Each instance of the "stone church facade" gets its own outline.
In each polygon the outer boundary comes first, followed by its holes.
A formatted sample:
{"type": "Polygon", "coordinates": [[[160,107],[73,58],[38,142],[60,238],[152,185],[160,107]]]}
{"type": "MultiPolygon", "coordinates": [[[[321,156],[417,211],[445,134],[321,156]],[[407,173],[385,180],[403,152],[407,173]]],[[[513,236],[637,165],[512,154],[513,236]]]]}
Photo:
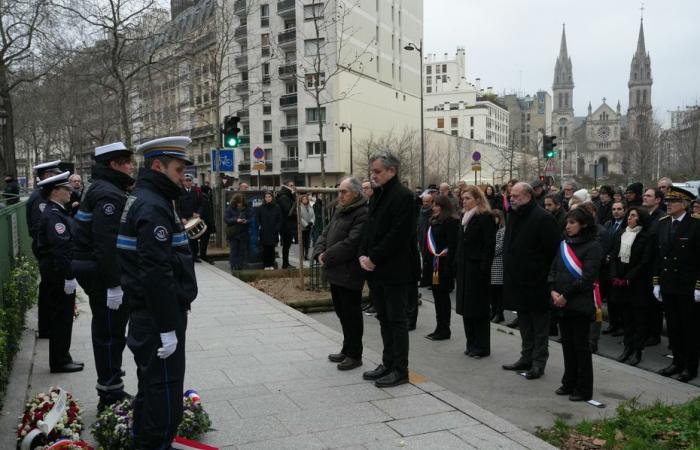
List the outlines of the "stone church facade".
{"type": "Polygon", "coordinates": [[[587,176],[602,179],[615,175],[623,175],[629,164],[630,155],[626,155],[626,141],[634,138],[638,127],[645,117],[650,117],[652,112],[651,99],[652,78],[650,57],[646,50],[642,21],[640,27],[637,48],[632,59],[628,85],[629,95],[629,108],[624,116],[621,111],[620,101],[613,109],[604,97],[601,104],[594,109],[590,101],[586,116],[575,116],[573,105],[574,83],[572,63],[568,53],[565,28],[562,32],[560,52],[555,65],[553,88],[552,134],[557,136],[558,147],[564,166],[564,173],[571,176],[587,176]]]}

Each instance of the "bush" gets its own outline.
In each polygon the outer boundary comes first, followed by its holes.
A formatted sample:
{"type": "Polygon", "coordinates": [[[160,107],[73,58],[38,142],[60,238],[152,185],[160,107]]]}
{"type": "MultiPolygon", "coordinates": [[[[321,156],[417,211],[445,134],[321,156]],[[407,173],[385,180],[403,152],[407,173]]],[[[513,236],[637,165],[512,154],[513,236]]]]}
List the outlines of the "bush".
{"type": "Polygon", "coordinates": [[[17,261],[17,266],[11,271],[9,280],[3,287],[3,303],[0,309],[0,407],[4,396],[5,389],[11,372],[13,358],[18,350],[25,319],[25,312],[36,302],[38,283],[38,269],[34,261],[23,257],[17,261]]]}

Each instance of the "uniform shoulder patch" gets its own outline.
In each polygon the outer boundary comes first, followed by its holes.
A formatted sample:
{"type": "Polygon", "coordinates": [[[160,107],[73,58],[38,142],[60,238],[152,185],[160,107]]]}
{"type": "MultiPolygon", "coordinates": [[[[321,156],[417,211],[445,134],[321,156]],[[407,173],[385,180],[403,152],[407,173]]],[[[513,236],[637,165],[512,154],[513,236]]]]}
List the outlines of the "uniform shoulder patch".
{"type": "Polygon", "coordinates": [[[110,215],[110,216],[114,214],[116,210],[116,207],[111,203],[105,203],[102,208],[103,211],[105,215],[110,215]]]}
{"type": "Polygon", "coordinates": [[[46,203],[43,202],[39,204],[38,207],[40,211],[41,212],[43,213],[46,207],[46,203]]]}
{"type": "Polygon", "coordinates": [[[65,233],[66,229],[66,228],[65,224],[59,222],[55,224],[54,228],[57,234],[61,235],[65,233]]]}
{"type": "Polygon", "coordinates": [[[153,232],[155,239],[161,242],[163,242],[167,241],[169,234],[167,228],[161,225],[159,225],[154,228],[153,232]]]}

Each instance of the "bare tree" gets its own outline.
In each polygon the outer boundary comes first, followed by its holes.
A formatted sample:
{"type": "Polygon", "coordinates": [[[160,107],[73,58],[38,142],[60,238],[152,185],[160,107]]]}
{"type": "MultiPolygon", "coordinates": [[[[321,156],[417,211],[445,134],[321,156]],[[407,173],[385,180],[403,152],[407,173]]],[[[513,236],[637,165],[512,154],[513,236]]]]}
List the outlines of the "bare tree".
{"type": "Polygon", "coordinates": [[[674,143],[681,161],[686,162],[681,166],[682,171],[688,176],[700,173],[700,107],[696,107],[690,109],[673,134],[674,143]]]}
{"type": "Polygon", "coordinates": [[[655,119],[651,110],[647,112],[639,115],[636,119],[636,124],[634,132],[624,144],[623,147],[628,162],[626,165],[631,171],[631,175],[635,175],[639,181],[648,182],[653,181],[659,142],[661,127],[660,123],[655,119]]]}

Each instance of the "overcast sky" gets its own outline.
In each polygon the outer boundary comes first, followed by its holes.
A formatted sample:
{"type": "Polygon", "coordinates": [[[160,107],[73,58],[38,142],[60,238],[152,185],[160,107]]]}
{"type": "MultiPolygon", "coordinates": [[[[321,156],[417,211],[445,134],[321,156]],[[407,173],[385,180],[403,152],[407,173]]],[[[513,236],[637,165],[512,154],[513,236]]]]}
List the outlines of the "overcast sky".
{"type": "MultiPolygon", "coordinates": [[[[551,93],[555,61],[559,52],[562,23],[566,23],[567,45],[573,66],[575,115],[586,115],[589,100],[595,109],[605,96],[613,108],[620,99],[623,113],[627,110],[630,63],[636,48],[640,22],[641,2],[632,0],[424,0],[424,53],[454,53],[457,46],[465,46],[467,58],[467,79],[471,81],[478,77],[482,79],[482,87],[491,86],[499,93],[517,91],[531,94],[542,88],[551,93]]],[[[653,83],[652,104],[662,122],[668,123],[668,110],[700,103],[700,0],[646,0],[644,4],[644,29],[646,46],[651,58],[653,83]]]]}

